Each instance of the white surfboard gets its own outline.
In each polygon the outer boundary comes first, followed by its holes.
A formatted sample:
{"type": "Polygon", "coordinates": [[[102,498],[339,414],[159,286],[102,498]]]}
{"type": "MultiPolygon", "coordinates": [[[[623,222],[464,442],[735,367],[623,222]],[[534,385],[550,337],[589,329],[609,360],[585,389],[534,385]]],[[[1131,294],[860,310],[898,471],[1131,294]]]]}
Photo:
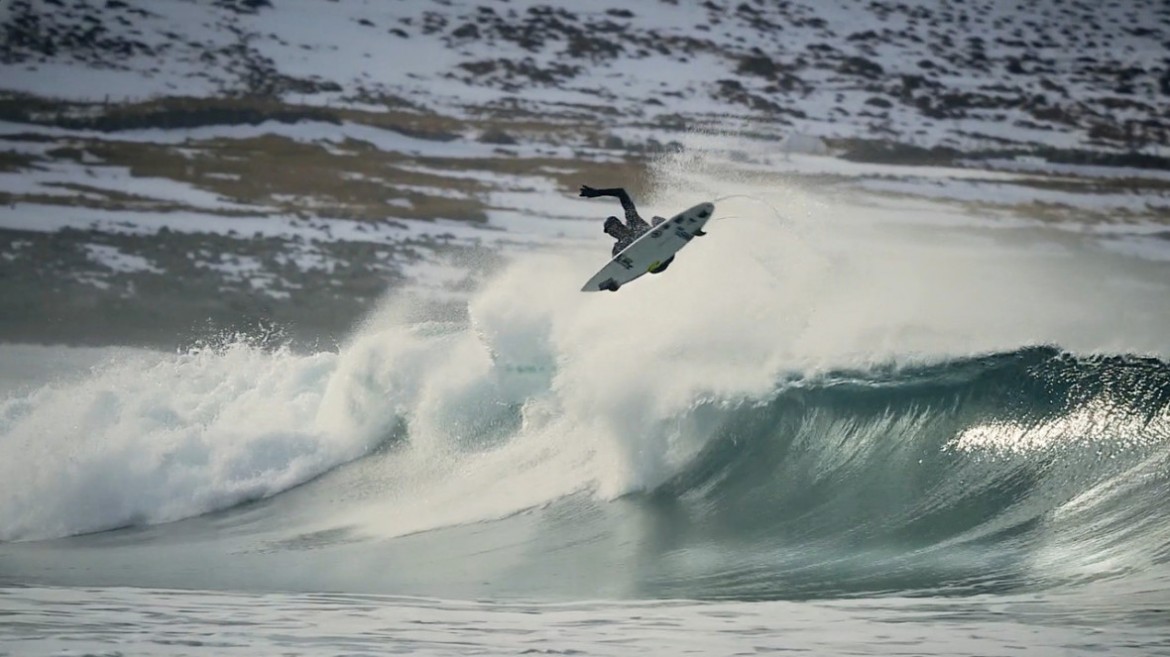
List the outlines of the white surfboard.
{"type": "Polygon", "coordinates": [[[711,203],[702,203],[682,212],[652,228],[620,252],[584,285],[582,290],[587,292],[604,290],[615,291],[623,285],[649,272],[657,273],[672,256],[689,243],[712,216],[715,206],[711,203]]]}

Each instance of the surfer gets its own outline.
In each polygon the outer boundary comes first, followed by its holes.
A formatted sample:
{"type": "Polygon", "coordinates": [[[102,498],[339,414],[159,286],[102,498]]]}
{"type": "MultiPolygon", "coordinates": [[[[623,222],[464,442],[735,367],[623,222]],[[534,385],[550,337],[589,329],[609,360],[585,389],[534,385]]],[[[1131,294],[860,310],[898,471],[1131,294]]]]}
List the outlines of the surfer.
{"type": "MultiPolygon", "coordinates": [[[[605,196],[617,197],[623,208],[626,220],[624,224],[615,216],[608,217],[604,224],[604,232],[616,239],[611,255],[615,256],[650,229],[651,225],[641,218],[632,200],[624,188],[596,189],[583,184],[580,189],[580,197],[593,198],[605,196]]],[[[652,221],[655,227],[665,219],[655,216],[652,221]]]]}
{"type": "MultiPolygon", "coordinates": [[[[616,256],[644,233],[664,222],[665,218],[658,216],[654,216],[649,224],[640,216],[629,194],[622,188],[597,189],[583,184],[580,189],[580,197],[593,198],[605,196],[617,197],[622,206],[627,220],[624,225],[616,216],[607,217],[604,226],[604,232],[616,239],[611,255],[616,256]]],[[[654,273],[664,270],[673,259],[673,255],[658,268],[654,273]]],[[[694,236],[702,236],[706,233],[700,230],[695,232],[694,236]]]]}

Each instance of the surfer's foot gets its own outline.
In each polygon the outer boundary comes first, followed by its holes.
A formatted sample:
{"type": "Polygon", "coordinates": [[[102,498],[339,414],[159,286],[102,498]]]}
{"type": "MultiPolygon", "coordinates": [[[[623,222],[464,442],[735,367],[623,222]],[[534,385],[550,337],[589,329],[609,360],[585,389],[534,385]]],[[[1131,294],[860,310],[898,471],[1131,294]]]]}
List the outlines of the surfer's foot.
{"type": "Polygon", "coordinates": [[[651,274],[657,274],[662,272],[675,260],[673,255],[664,262],[660,263],[656,263],[649,268],[648,271],[651,274]]]}

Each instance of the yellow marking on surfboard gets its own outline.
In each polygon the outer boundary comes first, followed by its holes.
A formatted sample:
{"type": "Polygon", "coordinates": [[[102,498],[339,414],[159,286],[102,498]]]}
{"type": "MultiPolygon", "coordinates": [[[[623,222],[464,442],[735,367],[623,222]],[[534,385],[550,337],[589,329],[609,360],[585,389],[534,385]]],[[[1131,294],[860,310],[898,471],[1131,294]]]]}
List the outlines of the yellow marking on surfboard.
{"type": "Polygon", "coordinates": [[[661,264],[661,261],[655,261],[651,263],[647,269],[647,273],[655,273],[656,268],[661,264]]]}

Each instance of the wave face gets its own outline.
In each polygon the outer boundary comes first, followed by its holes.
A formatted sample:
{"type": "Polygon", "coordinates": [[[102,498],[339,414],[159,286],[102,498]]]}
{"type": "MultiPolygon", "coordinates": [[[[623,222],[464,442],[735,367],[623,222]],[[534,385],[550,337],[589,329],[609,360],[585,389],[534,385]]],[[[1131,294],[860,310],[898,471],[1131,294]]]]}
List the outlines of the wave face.
{"type": "Polygon", "coordinates": [[[812,381],[791,382],[770,401],[726,414],[703,453],[644,502],[670,508],[688,529],[678,571],[661,584],[665,593],[705,587],[711,595],[738,597],[823,595],[827,592],[939,590],[972,592],[1022,586],[1046,587],[1142,570],[1170,559],[1170,514],[1165,503],[1170,484],[1170,366],[1160,360],[1126,357],[1077,358],[1053,348],[1037,348],[916,368],[829,374],[812,381]],[[720,545],[718,565],[704,564],[688,572],[686,550],[720,545]]]}

